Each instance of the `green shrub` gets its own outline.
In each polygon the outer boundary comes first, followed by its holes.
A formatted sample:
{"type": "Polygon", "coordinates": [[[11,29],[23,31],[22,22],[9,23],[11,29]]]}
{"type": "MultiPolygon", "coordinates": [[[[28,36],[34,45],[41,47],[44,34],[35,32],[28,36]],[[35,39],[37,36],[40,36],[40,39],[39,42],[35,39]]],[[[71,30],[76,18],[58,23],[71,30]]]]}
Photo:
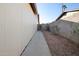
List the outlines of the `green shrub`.
{"type": "Polygon", "coordinates": [[[79,34],[79,26],[76,26],[74,30],[73,29],[73,33],[79,34]]]}

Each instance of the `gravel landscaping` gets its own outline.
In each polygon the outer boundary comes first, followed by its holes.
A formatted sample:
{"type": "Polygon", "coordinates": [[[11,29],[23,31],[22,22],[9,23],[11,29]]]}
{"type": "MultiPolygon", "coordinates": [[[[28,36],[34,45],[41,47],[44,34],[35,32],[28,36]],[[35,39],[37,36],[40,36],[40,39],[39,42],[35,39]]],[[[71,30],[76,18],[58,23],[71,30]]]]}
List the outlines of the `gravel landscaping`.
{"type": "Polygon", "coordinates": [[[52,33],[47,31],[43,31],[43,33],[45,37],[50,50],[52,55],[55,56],[79,56],[79,47],[74,43],[66,38],[65,38],[61,36],[52,34],[52,33]]]}

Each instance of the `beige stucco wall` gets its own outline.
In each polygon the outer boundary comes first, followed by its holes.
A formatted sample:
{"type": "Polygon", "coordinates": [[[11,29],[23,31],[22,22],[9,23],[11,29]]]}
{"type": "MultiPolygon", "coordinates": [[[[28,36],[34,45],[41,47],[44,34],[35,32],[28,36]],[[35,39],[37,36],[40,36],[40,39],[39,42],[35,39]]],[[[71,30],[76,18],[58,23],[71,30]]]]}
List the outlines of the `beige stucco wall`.
{"type": "Polygon", "coordinates": [[[69,12],[60,19],[62,19],[68,21],[79,23],[79,19],[78,14],[79,16],[79,11],[74,11],[76,12],[69,12]]]}
{"type": "Polygon", "coordinates": [[[33,35],[37,29],[37,15],[34,15],[34,14],[29,4],[19,4],[21,3],[17,4],[12,4],[14,3],[10,4],[2,4],[4,3],[0,4],[0,55],[20,55],[22,51],[31,39],[33,35]]]}

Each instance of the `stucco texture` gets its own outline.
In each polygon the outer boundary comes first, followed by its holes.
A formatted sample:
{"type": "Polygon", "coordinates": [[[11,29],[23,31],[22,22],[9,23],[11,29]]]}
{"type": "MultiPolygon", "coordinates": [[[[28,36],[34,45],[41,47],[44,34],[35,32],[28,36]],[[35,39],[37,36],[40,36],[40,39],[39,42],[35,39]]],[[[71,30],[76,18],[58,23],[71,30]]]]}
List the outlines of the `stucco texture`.
{"type": "Polygon", "coordinates": [[[4,3],[0,4],[0,55],[20,55],[23,50],[28,43],[31,39],[37,28],[37,16],[33,14],[35,13],[32,12],[32,10],[29,4],[21,4],[23,3],[19,4],[21,3],[18,4],[14,3],[16,4],[12,3],[7,4],[9,3],[2,4],[4,3]]]}

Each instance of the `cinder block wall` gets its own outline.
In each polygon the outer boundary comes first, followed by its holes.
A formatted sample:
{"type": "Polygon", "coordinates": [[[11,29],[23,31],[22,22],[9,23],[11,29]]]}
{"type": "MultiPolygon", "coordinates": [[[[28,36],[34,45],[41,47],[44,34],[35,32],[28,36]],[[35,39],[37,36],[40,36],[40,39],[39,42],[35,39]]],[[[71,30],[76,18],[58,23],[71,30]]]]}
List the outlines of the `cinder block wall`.
{"type": "Polygon", "coordinates": [[[62,18],[59,20],[49,24],[50,31],[55,34],[58,34],[67,38],[78,44],[79,44],[79,21],[78,23],[79,17],[78,18],[79,12],[76,13],[72,15],[70,12],[71,15],[70,16],[66,15],[67,17],[62,18]],[[70,20],[71,20],[71,21],[70,22],[70,20]]]}

